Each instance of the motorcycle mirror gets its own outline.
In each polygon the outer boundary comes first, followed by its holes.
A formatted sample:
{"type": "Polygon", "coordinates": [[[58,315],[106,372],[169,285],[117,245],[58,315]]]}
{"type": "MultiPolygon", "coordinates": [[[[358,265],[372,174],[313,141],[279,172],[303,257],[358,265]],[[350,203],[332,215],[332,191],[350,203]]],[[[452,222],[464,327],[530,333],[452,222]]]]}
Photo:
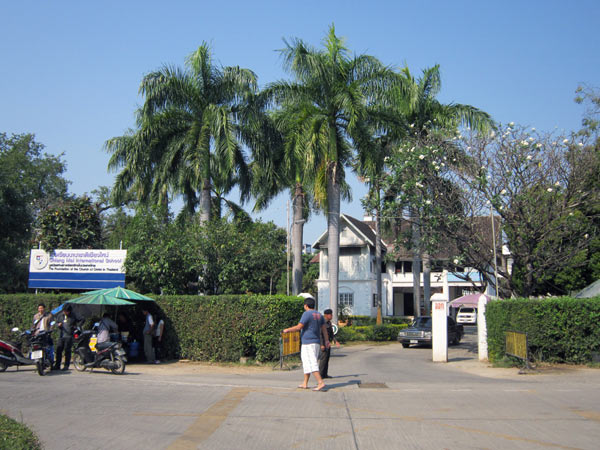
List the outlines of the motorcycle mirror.
{"type": "Polygon", "coordinates": [[[94,327],[98,327],[99,326],[99,322],[95,322],[97,323],[94,323],[94,327]]]}
{"type": "Polygon", "coordinates": [[[13,332],[18,332],[19,330],[19,328],[17,327],[15,327],[10,330],[13,332]]]}
{"type": "Polygon", "coordinates": [[[50,324],[50,326],[53,326],[57,323],[55,321],[51,321],[50,324]]]}

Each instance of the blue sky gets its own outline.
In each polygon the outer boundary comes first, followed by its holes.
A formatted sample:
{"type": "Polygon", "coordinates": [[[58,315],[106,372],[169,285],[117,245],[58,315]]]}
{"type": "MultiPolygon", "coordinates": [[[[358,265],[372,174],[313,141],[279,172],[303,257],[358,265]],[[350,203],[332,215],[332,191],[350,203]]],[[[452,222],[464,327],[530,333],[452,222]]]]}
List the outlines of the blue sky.
{"type": "MultiPolygon", "coordinates": [[[[332,22],[352,52],[373,54],[386,64],[399,67],[406,64],[414,74],[437,63],[441,66],[443,88],[438,98],[442,101],[471,104],[488,112],[500,123],[514,122],[548,131],[576,130],[581,123],[582,107],[573,102],[575,88],[581,83],[600,88],[600,38],[597,29],[600,18],[600,2],[596,1],[405,1],[257,1],[113,1],[93,2],[71,1],[41,2],[27,0],[0,3],[0,57],[0,133],[34,133],[50,154],[64,153],[71,192],[79,194],[113,183],[114,174],[107,172],[108,154],[102,149],[105,140],[122,134],[134,124],[134,110],[142,101],[137,90],[143,75],[165,64],[182,66],[186,57],[204,41],[209,42],[218,61],[224,65],[238,65],[254,70],[261,85],[286,77],[276,50],[283,47],[283,38],[298,37],[318,47],[332,22]]],[[[281,195],[261,217],[286,227],[286,197],[281,195]]],[[[354,200],[343,205],[341,211],[362,218],[360,199],[366,190],[351,176],[354,200]]],[[[305,226],[305,242],[311,243],[326,229],[324,215],[317,215],[305,226]]]]}

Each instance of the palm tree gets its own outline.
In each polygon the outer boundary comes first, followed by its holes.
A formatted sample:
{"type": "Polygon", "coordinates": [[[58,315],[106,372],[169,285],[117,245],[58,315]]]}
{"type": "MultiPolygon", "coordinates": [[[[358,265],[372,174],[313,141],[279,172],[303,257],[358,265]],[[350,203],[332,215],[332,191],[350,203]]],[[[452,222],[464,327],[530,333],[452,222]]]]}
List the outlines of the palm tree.
{"type": "Polygon", "coordinates": [[[328,227],[328,259],[330,294],[329,305],[333,312],[333,321],[337,322],[339,260],[339,225],[341,196],[345,185],[345,167],[351,161],[353,137],[359,132],[365,120],[366,108],[374,91],[382,88],[384,77],[390,72],[375,58],[365,55],[351,57],[342,40],[335,35],[335,29],[332,24],[324,41],[324,50],[318,50],[297,39],[288,42],[281,52],[285,68],[295,77],[292,82],[280,81],[267,86],[267,93],[278,106],[294,105],[297,124],[295,129],[298,136],[297,148],[301,150],[305,168],[304,172],[314,179],[314,198],[326,212],[328,227]]]}
{"type": "Polygon", "coordinates": [[[199,205],[201,223],[208,221],[211,215],[211,192],[214,177],[222,178],[222,187],[234,180],[239,187],[243,201],[249,197],[249,173],[242,147],[245,142],[244,121],[244,109],[248,99],[257,91],[256,75],[249,70],[236,67],[220,67],[214,63],[208,44],[204,43],[187,58],[185,70],[166,66],[145,76],[140,84],[140,92],[145,98],[144,105],[137,111],[137,129],[129,134],[106,141],[106,147],[112,154],[108,168],[115,169],[122,168],[115,183],[115,197],[122,195],[130,188],[136,189],[141,199],[156,199],[169,192],[183,196],[187,208],[192,212],[199,205]]]}
{"type": "Polygon", "coordinates": [[[263,126],[262,145],[257,145],[252,166],[253,170],[253,194],[256,198],[255,210],[264,210],[276,196],[285,190],[289,190],[292,201],[292,231],[291,236],[293,261],[292,266],[292,295],[298,295],[302,289],[302,259],[303,227],[310,213],[311,196],[309,183],[311,178],[305,171],[303,149],[299,147],[301,140],[298,131],[295,104],[286,105],[277,110],[272,112],[268,118],[268,122],[263,126]]]}
{"type": "MultiPolygon", "coordinates": [[[[403,81],[400,85],[402,90],[397,89],[392,99],[394,107],[402,118],[398,123],[402,125],[403,129],[397,130],[396,135],[417,144],[425,144],[431,135],[440,131],[457,130],[461,125],[482,132],[489,131],[494,124],[489,114],[472,106],[454,103],[448,104],[442,104],[435,98],[441,89],[441,79],[439,65],[423,70],[422,76],[418,80],[414,78],[406,66],[399,74],[403,81]]],[[[420,279],[421,261],[423,254],[425,258],[424,271],[424,297],[426,309],[429,305],[430,267],[429,254],[422,244],[421,219],[418,205],[409,205],[412,227],[413,267],[413,283],[415,307],[415,314],[420,314],[420,279]]],[[[453,147],[447,142],[443,145],[448,148],[453,147]]]]}

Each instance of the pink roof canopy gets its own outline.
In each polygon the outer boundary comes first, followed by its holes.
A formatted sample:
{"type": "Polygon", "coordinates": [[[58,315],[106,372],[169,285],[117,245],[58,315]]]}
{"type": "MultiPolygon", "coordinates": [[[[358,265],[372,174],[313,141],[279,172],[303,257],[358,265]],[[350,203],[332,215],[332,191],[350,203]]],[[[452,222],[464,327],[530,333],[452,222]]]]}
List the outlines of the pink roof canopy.
{"type": "Polygon", "coordinates": [[[484,294],[477,293],[475,294],[471,294],[460,297],[449,302],[449,306],[454,308],[458,308],[463,306],[472,307],[478,307],[479,298],[483,295],[486,299],[486,301],[490,301],[490,297],[484,294]]]}

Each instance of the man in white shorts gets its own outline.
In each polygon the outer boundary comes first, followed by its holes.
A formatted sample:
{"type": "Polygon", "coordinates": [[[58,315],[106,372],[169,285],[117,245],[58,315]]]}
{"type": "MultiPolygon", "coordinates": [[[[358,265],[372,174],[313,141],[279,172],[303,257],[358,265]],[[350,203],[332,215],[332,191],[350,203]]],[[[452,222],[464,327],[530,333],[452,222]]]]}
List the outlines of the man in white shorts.
{"type": "Polygon", "coordinates": [[[324,318],[319,312],[314,310],[315,306],[315,300],[311,298],[307,298],[304,302],[304,312],[298,324],[297,325],[283,330],[283,334],[296,331],[301,331],[301,356],[304,372],[304,379],[302,384],[297,387],[303,389],[307,389],[311,372],[317,381],[317,386],[312,390],[321,391],[325,386],[323,380],[319,372],[318,358],[321,344],[321,334],[324,338],[325,349],[330,346],[324,318]]]}

